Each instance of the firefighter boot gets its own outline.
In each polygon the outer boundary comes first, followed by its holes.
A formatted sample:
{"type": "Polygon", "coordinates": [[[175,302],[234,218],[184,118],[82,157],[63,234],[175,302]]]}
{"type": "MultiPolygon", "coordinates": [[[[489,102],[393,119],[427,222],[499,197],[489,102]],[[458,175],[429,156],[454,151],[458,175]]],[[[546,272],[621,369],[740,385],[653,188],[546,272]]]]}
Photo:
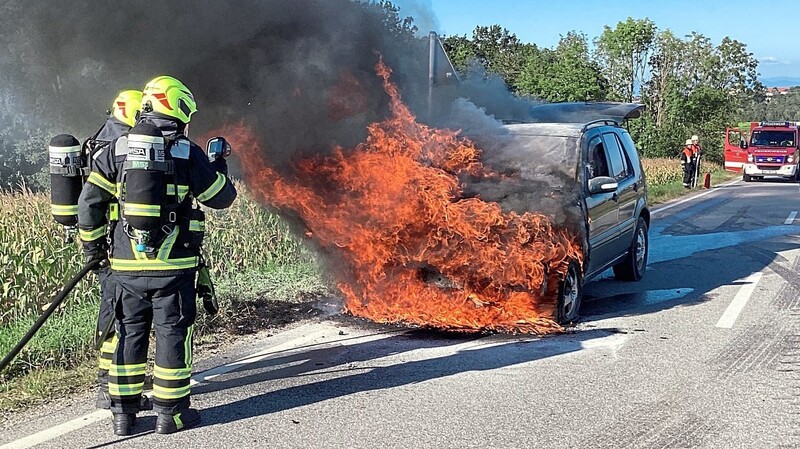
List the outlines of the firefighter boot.
{"type": "Polygon", "coordinates": [[[192,427],[200,423],[201,419],[200,412],[194,409],[184,409],[173,414],[159,413],[156,423],[155,433],[162,434],[169,434],[177,432],[183,429],[192,427]]]}
{"type": "Polygon", "coordinates": [[[126,436],[131,435],[136,419],[136,414],[130,413],[113,413],[113,426],[115,435],[120,436],[126,436]]]}

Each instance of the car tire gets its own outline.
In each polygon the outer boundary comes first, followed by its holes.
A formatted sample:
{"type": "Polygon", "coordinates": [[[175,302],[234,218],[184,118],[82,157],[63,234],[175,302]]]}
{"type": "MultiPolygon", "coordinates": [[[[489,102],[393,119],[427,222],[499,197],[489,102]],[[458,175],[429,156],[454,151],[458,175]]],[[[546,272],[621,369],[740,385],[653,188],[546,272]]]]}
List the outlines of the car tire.
{"type": "Polygon", "coordinates": [[[752,181],[752,177],[749,175],[743,172],[743,176],[742,178],[744,182],[750,182],[752,181]]]}
{"type": "Polygon", "coordinates": [[[645,274],[649,249],[648,227],[645,219],[639,216],[634,234],[627,257],[621,262],[613,267],[615,277],[619,280],[632,282],[640,280],[645,274]]]}
{"type": "Polygon", "coordinates": [[[559,286],[557,306],[557,314],[556,319],[559,324],[567,324],[575,321],[578,319],[582,299],[583,283],[582,271],[579,264],[574,260],[569,263],[567,271],[559,286]]]}

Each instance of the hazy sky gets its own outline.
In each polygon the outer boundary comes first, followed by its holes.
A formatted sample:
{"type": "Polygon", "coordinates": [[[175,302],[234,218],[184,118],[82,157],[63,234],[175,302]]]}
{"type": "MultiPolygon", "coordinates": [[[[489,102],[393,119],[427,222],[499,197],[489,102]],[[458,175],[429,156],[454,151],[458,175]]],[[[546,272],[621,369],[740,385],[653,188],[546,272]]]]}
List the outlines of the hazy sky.
{"type": "Polygon", "coordinates": [[[760,2],[737,0],[718,1],[698,0],[674,0],[670,1],[636,0],[595,1],[583,0],[493,0],[397,0],[403,14],[414,16],[422,33],[434,28],[443,34],[470,35],[475,26],[498,24],[507,28],[524,41],[547,47],[553,47],[562,35],[571,30],[585,33],[592,39],[602,33],[604,24],[612,26],[628,17],[651,19],[659,29],[671,29],[678,37],[696,31],[710,38],[717,45],[725,35],[743,42],[760,62],[759,69],[762,78],[785,77],[800,78],[800,1],[768,0],[760,2]],[[433,11],[434,17],[424,14],[424,10],[433,11]]]}

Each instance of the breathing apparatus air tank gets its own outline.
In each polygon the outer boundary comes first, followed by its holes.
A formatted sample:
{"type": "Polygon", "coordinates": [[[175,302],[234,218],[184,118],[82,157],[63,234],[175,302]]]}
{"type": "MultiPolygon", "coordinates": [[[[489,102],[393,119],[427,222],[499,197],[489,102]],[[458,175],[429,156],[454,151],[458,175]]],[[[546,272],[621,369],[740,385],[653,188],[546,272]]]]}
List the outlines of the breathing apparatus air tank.
{"type": "Polygon", "coordinates": [[[165,140],[160,130],[154,126],[146,123],[140,123],[131,129],[127,137],[127,156],[123,165],[122,192],[120,199],[121,214],[127,235],[133,240],[137,252],[152,253],[154,244],[153,238],[162,227],[162,206],[166,192],[166,177],[168,170],[168,165],[165,159],[165,140]]]}
{"type": "Polygon", "coordinates": [[[65,240],[69,240],[74,233],[78,222],[78,202],[84,179],[84,162],[81,151],[81,145],[74,136],[67,134],[61,134],[51,139],[49,145],[49,168],[51,183],[51,211],[55,221],[64,226],[66,234],[65,240]]]}

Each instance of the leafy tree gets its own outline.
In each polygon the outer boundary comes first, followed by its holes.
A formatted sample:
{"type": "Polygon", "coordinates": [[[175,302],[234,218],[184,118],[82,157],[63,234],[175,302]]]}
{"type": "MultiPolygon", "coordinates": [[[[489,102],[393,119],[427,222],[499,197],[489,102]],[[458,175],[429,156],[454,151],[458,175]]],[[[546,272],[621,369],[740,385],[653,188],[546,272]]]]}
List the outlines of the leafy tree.
{"type": "Polygon", "coordinates": [[[653,53],[649,62],[651,77],[642,88],[642,100],[647,105],[646,118],[632,134],[643,143],[647,155],[667,156],[676,153],[682,147],[684,139],[694,134],[699,134],[706,150],[706,156],[717,161],[722,161],[720,132],[737,121],[743,109],[752,105],[753,99],[763,94],[763,88],[757,80],[757,60],[748,52],[744,44],[726,37],[716,47],[707,36],[694,32],[682,39],[676,37],[668,29],[657,34],[653,53]]]}
{"type": "Polygon", "coordinates": [[[497,25],[477,26],[473,31],[472,38],[468,40],[467,36],[448,36],[443,39],[443,44],[455,67],[465,76],[488,73],[499,75],[509,87],[515,87],[517,78],[522,71],[527,59],[531,57],[538,51],[535,45],[522,43],[516,35],[497,25]]]}
{"type": "Polygon", "coordinates": [[[600,72],[599,66],[592,61],[590,57],[588,38],[584,35],[571,31],[561,38],[555,50],[543,50],[536,55],[529,57],[517,81],[517,91],[522,94],[529,95],[553,102],[568,101],[596,101],[605,99],[607,81],[600,72]]]}
{"type": "Polygon", "coordinates": [[[656,25],[647,18],[636,20],[629,17],[626,21],[618,23],[614,29],[606,25],[602,34],[595,40],[596,48],[595,54],[608,78],[610,85],[610,98],[629,102],[633,100],[637,88],[641,87],[646,80],[649,57],[650,53],[653,49],[656,32],[656,25]]]}

